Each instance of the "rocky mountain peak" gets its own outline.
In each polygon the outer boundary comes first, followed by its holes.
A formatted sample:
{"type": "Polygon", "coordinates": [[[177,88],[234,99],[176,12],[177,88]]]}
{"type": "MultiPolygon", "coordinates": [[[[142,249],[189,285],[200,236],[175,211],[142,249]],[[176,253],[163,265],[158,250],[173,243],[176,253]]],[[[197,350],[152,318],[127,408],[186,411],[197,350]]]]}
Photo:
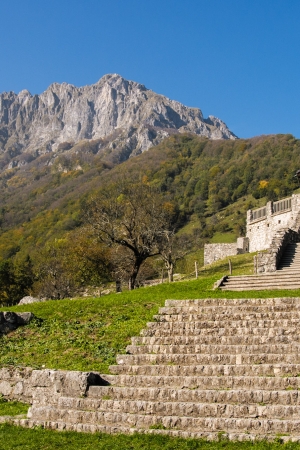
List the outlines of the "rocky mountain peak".
{"type": "Polygon", "coordinates": [[[211,115],[205,120],[200,109],[187,107],[176,101],[155,93],[139,83],[127,80],[117,74],[106,74],[97,83],[79,88],[67,83],[53,83],[41,94],[32,96],[28,90],[23,90],[18,94],[11,92],[0,94],[0,153],[2,160],[0,167],[12,167],[19,164],[20,155],[29,154],[33,158],[45,153],[51,153],[54,158],[58,148],[70,149],[63,143],[106,139],[106,143],[113,151],[123,154],[124,158],[138,154],[159,143],[163,139],[173,133],[191,132],[212,139],[236,139],[236,137],[221,120],[211,115]]]}

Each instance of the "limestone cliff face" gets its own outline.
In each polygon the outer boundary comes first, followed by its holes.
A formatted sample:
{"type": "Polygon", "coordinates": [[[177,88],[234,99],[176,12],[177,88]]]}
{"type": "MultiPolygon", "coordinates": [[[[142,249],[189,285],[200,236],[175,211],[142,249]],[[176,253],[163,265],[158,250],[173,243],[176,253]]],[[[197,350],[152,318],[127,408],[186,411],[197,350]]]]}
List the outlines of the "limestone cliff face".
{"type": "Polygon", "coordinates": [[[45,153],[55,152],[63,147],[62,143],[70,141],[73,145],[80,141],[103,139],[113,148],[117,148],[129,157],[138,154],[159,143],[162,139],[175,132],[191,132],[213,139],[235,139],[236,137],[222,121],[211,115],[205,120],[200,109],[190,108],[147,89],[142,85],[125,79],[117,74],[103,76],[96,84],[79,88],[66,83],[53,83],[43,94],[32,96],[26,89],[17,94],[10,92],[0,94],[0,153],[5,154],[5,163],[12,165],[26,164],[26,161],[45,153]],[[27,153],[27,159],[23,156],[27,153]]]}

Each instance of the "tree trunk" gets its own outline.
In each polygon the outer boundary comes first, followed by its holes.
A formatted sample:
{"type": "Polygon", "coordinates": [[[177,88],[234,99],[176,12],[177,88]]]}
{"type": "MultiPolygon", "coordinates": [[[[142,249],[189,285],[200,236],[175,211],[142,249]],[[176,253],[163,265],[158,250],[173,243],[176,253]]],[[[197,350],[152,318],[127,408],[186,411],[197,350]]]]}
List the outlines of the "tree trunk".
{"type": "Polygon", "coordinates": [[[145,259],[136,258],[135,261],[133,270],[129,278],[128,286],[129,290],[131,290],[135,289],[136,281],[137,276],[141,265],[144,260],[145,259]]]}
{"type": "Polygon", "coordinates": [[[167,267],[168,275],[169,283],[173,282],[173,275],[174,269],[174,265],[172,262],[168,264],[168,269],[167,267]]]}

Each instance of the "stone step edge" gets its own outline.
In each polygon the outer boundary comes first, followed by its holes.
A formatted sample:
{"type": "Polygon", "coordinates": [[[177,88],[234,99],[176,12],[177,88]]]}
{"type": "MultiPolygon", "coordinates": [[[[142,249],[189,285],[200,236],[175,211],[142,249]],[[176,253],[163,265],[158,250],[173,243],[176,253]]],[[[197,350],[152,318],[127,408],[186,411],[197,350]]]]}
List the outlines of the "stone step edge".
{"type": "MultiPolygon", "coordinates": [[[[209,426],[213,425],[214,430],[205,430],[208,432],[217,432],[223,430],[227,427],[227,433],[233,433],[236,431],[233,427],[237,427],[243,430],[251,428],[255,425],[259,426],[261,432],[256,434],[265,435],[264,426],[268,429],[273,428],[283,430],[286,425],[299,427],[299,419],[286,419],[252,418],[237,418],[233,417],[229,418],[215,417],[199,417],[168,415],[160,415],[156,414],[152,415],[147,415],[135,413],[110,412],[100,412],[103,425],[105,424],[112,425],[108,423],[112,421],[115,425],[122,426],[126,419],[134,420],[136,422],[140,421],[144,426],[140,428],[148,429],[165,423],[171,425],[165,427],[169,429],[176,429],[177,422],[178,421],[184,424],[189,424],[186,431],[195,432],[201,422],[205,423],[209,426]],[[210,420],[210,424],[206,422],[210,420]]],[[[89,424],[94,425],[89,416],[87,422],[82,422],[89,424]]],[[[46,421],[53,421],[47,418],[40,418],[36,420],[46,421]]],[[[270,431],[270,434],[280,433],[282,431],[270,431]]],[[[42,414],[47,414],[47,410],[44,407],[42,414]]],[[[68,423],[76,425],[79,423],[74,421],[68,423]]],[[[56,408],[48,408],[52,411],[56,411],[56,408]]],[[[56,422],[63,421],[59,417],[56,422]]],[[[32,416],[28,419],[35,420],[32,416]]],[[[287,433],[291,434],[291,431],[286,431],[287,433]]],[[[33,412],[38,413],[38,411],[33,412]]]]}
{"type": "MultiPolygon", "coordinates": [[[[161,411],[153,412],[157,405],[163,405],[167,408],[170,407],[173,409],[172,414],[175,414],[175,410],[192,407],[205,410],[201,412],[197,411],[197,415],[193,412],[189,412],[182,415],[182,411],[176,412],[178,417],[182,417],[205,418],[209,417],[214,418],[246,419],[273,420],[281,420],[283,416],[287,420],[300,420],[299,409],[299,405],[273,404],[260,405],[259,403],[245,404],[240,404],[224,402],[178,401],[170,400],[157,400],[107,399],[102,399],[84,398],[80,399],[81,405],[76,406],[76,404],[70,405],[70,401],[78,402],[79,398],[61,397],[60,398],[55,408],[65,412],[78,411],[84,413],[94,412],[101,413],[113,412],[114,413],[120,413],[119,405],[123,403],[127,405],[128,411],[122,409],[122,413],[127,414],[134,414],[148,416],[152,416],[158,414],[165,414],[161,411]],[[216,417],[207,415],[206,413],[207,409],[222,409],[227,406],[231,411],[224,414],[223,412],[216,417]],[[244,415],[238,415],[245,407],[255,410],[244,415]],[[104,405],[93,406],[88,403],[100,403],[104,405]],[[266,417],[270,412],[278,417],[266,417]],[[143,412],[139,409],[143,406],[143,412]],[[294,418],[288,418],[291,414],[294,418]]],[[[36,405],[39,407],[40,403],[36,405]]]]}
{"type": "Polygon", "coordinates": [[[276,286],[289,285],[299,285],[299,274],[297,278],[297,279],[294,280],[290,277],[287,278],[287,280],[284,280],[279,277],[276,278],[276,281],[260,280],[246,280],[228,279],[223,282],[221,286],[225,284],[243,284],[246,286],[274,286],[274,289],[276,286]]]}
{"type": "MultiPolygon", "coordinates": [[[[89,433],[122,434],[128,435],[139,434],[153,434],[164,435],[187,439],[203,439],[209,441],[224,441],[228,440],[233,442],[252,441],[270,441],[268,442],[278,441],[278,436],[271,434],[266,434],[258,435],[251,433],[228,433],[221,430],[218,432],[190,432],[179,430],[151,429],[143,429],[120,426],[96,425],[77,423],[79,424],[70,424],[60,421],[43,421],[24,419],[20,420],[16,419],[12,422],[18,426],[29,428],[40,427],[60,431],[73,431],[89,433]]],[[[294,435],[289,436],[280,436],[280,441],[284,443],[289,442],[300,442],[300,436],[294,435]]]]}
{"type": "MultiPolygon", "coordinates": [[[[248,369],[253,367],[258,368],[265,370],[272,370],[276,371],[278,377],[283,378],[288,376],[280,373],[284,370],[299,370],[299,375],[295,376],[298,378],[300,377],[300,364],[286,364],[283,370],[282,364],[270,364],[266,363],[248,364],[210,364],[178,364],[174,363],[170,364],[166,363],[167,364],[125,364],[120,362],[117,364],[111,365],[109,366],[110,370],[113,368],[117,368],[121,367],[129,369],[135,369],[141,367],[145,368],[162,367],[170,367],[184,370],[185,368],[188,369],[192,367],[196,369],[202,369],[206,367],[210,368],[214,367],[217,369],[223,368],[224,370],[229,369],[227,370],[233,369],[237,367],[242,370],[244,369],[248,369]]],[[[288,375],[292,372],[287,372],[288,375]]]]}
{"type": "Polygon", "coordinates": [[[170,323],[174,329],[178,325],[181,329],[184,324],[184,327],[191,328],[191,324],[193,329],[200,329],[205,328],[204,325],[209,325],[208,329],[209,328],[216,328],[225,329],[229,327],[236,327],[243,328],[239,325],[245,323],[248,325],[242,327],[250,328],[271,328],[278,329],[279,325],[281,328],[292,327],[296,326],[299,322],[299,318],[279,319],[251,318],[237,319],[226,318],[226,322],[231,324],[225,327],[223,319],[217,319],[213,320],[204,318],[203,320],[199,320],[191,322],[183,321],[167,321],[159,322],[155,321],[147,322],[146,326],[141,332],[145,331],[150,328],[163,327],[170,327],[170,323]],[[254,322],[259,324],[257,325],[250,327],[249,324],[254,322]],[[265,326],[261,327],[258,325],[263,322],[265,326]],[[289,323],[289,325],[285,325],[285,321],[289,323]],[[270,327],[270,323],[274,324],[270,327]]]}
{"type": "Polygon", "coordinates": [[[247,304],[243,303],[241,304],[223,303],[214,305],[214,304],[181,305],[175,306],[166,306],[160,307],[157,315],[183,315],[202,314],[207,311],[208,312],[219,311],[240,311],[241,309],[244,311],[264,312],[264,310],[274,312],[299,312],[300,308],[300,302],[289,302],[291,303],[265,304],[247,304]]]}
{"type": "MultiPolygon", "coordinates": [[[[250,381],[254,382],[261,381],[266,379],[271,380],[284,380],[288,382],[293,382],[297,385],[296,381],[300,383],[300,377],[289,376],[285,377],[278,377],[274,376],[270,377],[266,376],[245,376],[237,375],[211,376],[200,376],[196,375],[186,376],[180,376],[176,375],[168,376],[152,375],[148,376],[142,375],[113,374],[112,374],[103,375],[103,380],[109,384],[106,386],[112,386],[125,387],[120,384],[115,384],[119,377],[122,381],[122,379],[127,377],[131,379],[131,380],[135,379],[136,380],[140,378],[148,378],[154,380],[158,382],[162,379],[169,381],[168,379],[170,379],[177,382],[181,381],[180,386],[182,385],[182,381],[187,381],[195,383],[196,379],[199,380],[205,379],[222,380],[228,379],[234,381],[250,381]]],[[[253,390],[282,391],[293,387],[289,384],[286,388],[282,389],[278,389],[274,388],[272,389],[260,388],[260,389],[253,387],[249,389],[253,390]]],[[[238,388],[227,388],[221,389],[217,387],[216,389],[221,390],[235,390],[238,388]]],[[[194,385],[195,389],[206,390],[212,390],[212,388],[204,389],[194,385]]],[[[140,385],[140,387],[151,387],[147,385],[145,385],[140,385]]],[[[300,390],[300,386],[296,389],[291,389],[295,391],[300,390]]],[[[243,388],[239,387],[240,390],[245,390],[250,388],[243,388]]],[[[187,386],[183,388],[192,389],[187,386]]],[[[172,385],[167,387],[172,388],[172,385]]],[[[175,388],[179,389],[179,386],[175,388]]]]}
{"type": "MultiPolygon", "coordinates": [[[[187,394],[193,396],[193,395],[197,396],[198,393],[213,397],[226,396],[223,402],[218,399],[218,402],[214,401],[212,402],[221,404],[225,403],[230,404],[230,397],[235,396],[239,396],[239,400],[240,404],[247,404],[256,405],[262,403],[272,405],[297,405],[298,402],[290,403],[290,397],[299,398],[299,404],[300,402],[300,392],[297,390],[279,390],[269,391],[258,389],[231,389],[222,391],[210,389],[191,389],[171,388],[139,387],[138,389],[131,387],[121,387],[114,385],[110,386],[91,386],[87,393],[87,398],[102,400],[105,397],[109,396],[117,398],[119,394],[122,394],[121,399],[132,399],[132,393],[137,392],[143,396],[147,393],[153,393],[156,399],[159,398],[162,400],[177,393],[184,395],[187,394]],[[257,397],[258,401],[250,403],[248,399],[243,400],[244,394],[250,398],[257,397]],[[281,403],[278,401],[284,397],[288,403],[281,403]],[[277,402],[275,402],[273,397],[277,397],[277,402]]],[[[177,400],[181,402],[186,400],[177,400]]]]}
{"type": "Polygon", "coordinates": [[[291,314],[287,317],[287,313],[254,313],[246,314],[236,313],[230,314],[230,311],[227,315],[223,314],[203,315],[190,315],[184,321],[182,316],[176,317],[170,315],[166,316],[159,316],[158,320],[154,319],[152,322],[148,322],[145,328],[141,330],[141,333],[148,328],[155,328],[158,330],[162,327],[167,326],[164,324],[172,324],[173,328],[179,327],[183,328],[205,328],[205,325],[209,325],[209,327],[225,329],[234,326],[239,327],[239,324],[246,323],[248,328],[265,328],[273,324],[272,328],[292,328],[299,323],[300,317],[300,311],[296,316],[291,314]],[[252,327],[250,327],[250,323],[253,323],[252,327]],[[263,326],[256,325],[258,324],[263,324],[263,326]],[[229,321],[230,325],[226,325],[229,321]]]}
{"type": "Polygon", "coordinates": [[[202,304],[206,302],[228,302],[229,305],[232,302],[245,303],[249,302],[249,303],[258,301],[262,302],[267,301],[265,302],[272,301],[278,301],[279,303],[284,302],[293,301],[300,302],[300,296],[296,297],[280,297],[276,298],[272,297],[266,298],[238,298],[234,299],[228,298],[223,298],[219,299],[213,298],[185,299],[187,300],[173,299],[169,299],[165,300],[165,307],[171,307],[175,306],[176,307],[181,305],[185,306],[192,303],[193,305],[202,304]]]}
{"type": "MultiPolygon", "coordinates": [[[[225,327],[216,325],[209,327],[203,328],[205,327],[198,328],[199,331],[203,330],[202,333],[196,335],[193,337],[206,337],[210,336],[215,337],[233,337],[237,336],[270,337],[288,337],[296,335],[300,337],[300,331],[299,327],[288,325],[290,326],[285,326],[281,323],[276,327],[267,327],[253,326],[252,328],[248,326],[242,326],[236,327],[233,331],[232,326],[225,327]],[[211,331],[206,331],[211,329],[211,331]]],[[[186,338],[187,336],[183,334],[172,333],[172,336],[169,335],[165,336],[145,336],[142,334],[138,336],[134,336],[130,339],[137,339],[156,337],[163,337],[170,338],[177,337],[182,337],[186,338]]],[[[141,333],[144,333],[151,330],[143,329],[141,333]]]]}
{"type": "MultiPolygon", "coordinates": [[[[262,327],[256,326],[251,328],[247,326],[234,327],[238,329],[236,331],[229,327],[227,328],[221,327],[217,328],[217,326],[206,327],[196,328],[194,332],[198,334],[186,334],[188,333],[181,334],[180,330],[173,330],[172,337],[178,338],[181,337],[198,337],[202,336],[204,337],[213,336],[217,337],[234,336],[259,336],[263,337],[295,336],[300,337],[297,329],[293,326],[286,326],[282,325],[277,327],[262,327]],[[239,332],[232,332],[237,331],[239,332]]],[[[155,337],[163,337],[170,338],[169,334],[164,335],[164,334],[145,335],[144,333],[153,331],[150,326],[149,328],[144,328],[139,336],[134,336],[130,339],[136,338],[155,337]]],[[[160,332],[160,329],[157,329],[156,332],[160,332]]]]}
{"type": "Polygon", "coordinates": [[[124,363],[118,361],[122,359],[128,360],[133,359],[133,360],[138,359],[138,363],[131,363],[126,365],[145,365],[145,363],[150,362],[152,356],[154,360],[162,358],[166,360],[164,363],[163,361],[150,365],[166,365],[164,364],[174,365],[173,361],[169,361],[180,357],[185,357],[193,360],[190,364],[187,360],[180,364],[187,366],[194,365],[196,360],[197,365],[203,365],[207,366],[214,365],[238,365],[242,364],[250,366],[254,366],[264,364],[273,365],[280,364],[274,361],[281,357],[283,364],[287,365],[291,364],[289,361],[292,357],[294,361],[300,359],[300,355],[297,353],[282,354],[262,353],[242,355],[238,354],[218,353],[211,355],[207,353],[203,354],[195,353],[184,354],[180,353],[172,353],[158,354],[140,353],[136,355],[132,354],[118,355],[116,357],[117,365],[124,363]],[[226,358],[234,359],[236,360],[235,364],[218,362],[213,360],[214,357],[221,359],[226,358]],[[244,358],[257,358],[256,362],[243,363],[244,358]],[[207,360],[204,362],[200,362],[197,358],[201,356],[207,360]],[[270,360],[274,358],[273,362],[260,362],[265,360],[266,358],[270,360]],[[208,362],[209,357],[213,362],[208,362]]]}
{"type": "Polygon", "coordinates": [[[289,289],[290,290],[295,289],[299,289],[300,287],[294,287],[290,285],[284,285],[276,287],[273,286],[269,288],[270,287],[254,286],[248,286],[247,285],[248,289],[244,287],[241,288],[237,287],[233,287],[227,286],[227,288],[225,284],[225,286],[220,286],[220,289],[223,291],[233,291],[246,292],[250,292],[254,290],[256,291],[273,290],[285,290],[289,289]]]}
{"type": "Polygon", "coordinates": [[[264,344],[275,345],[285,343],[297,344],[300,343],[300,335],[293,336],[290,334],[281,335],[279,334],[274,336],[264,335],[260,336],[251,334],[237,335],[222,335],[218,336],[216,335],[203,334],[196,336],[173,336],[173,338],[169,336],[147,336],[131,338],[131,345],[136,345],[140,346],[147,345],[191,345],[210,344],[214,345],[218,344],[229,345],[234,345],[235,341],[240,343],[235,345],[256,345],[264,344]]]}
{"type": "Polygon", "coordinates": [[[253,282],[249,283],[241,281],[232,280],[225,281],[218,287],[221,288],[224,286],[243,286],[245,291],[253,289],[261,290],[262,291],[267,289],[274,290],[284,290],[299,289],[300,284],[299,279],[297,281],[287,280],[286,282],[266,283],[265,282],[261,283],[253,282]]]}
{"type": "MultiPolygon", "coordinates": [[[[223,350],[228,349],[226,353],[222,351],[218,351],[218,353],[231,354],[231,355],[238,354],[247,354],[247,351],[254,354],[261,350],[261,353],[268,353],[272,350],[278,349],[278,351],[271,353],[278,354],[288,354],[290,350],[294,349],[300,353],[300,343],[296,343],[260,344],[224,344],[220,343],[214,344],[190,344],[192,345],[184,344],[155,344],[133,345],[127,345],[126,350],[127,354],[141,354],[140,350],[145,350],[144,354],[154,354],[175,353],[190,354],[186,353],[186,349],[194,349],[190,353],[196,353],[211,354],[211,351],[223,350]],[[173,353],[172,349],[179,350],[173,353]],[[166,350],[171,350],[167,352],[166,350]]],[[[295,351],[290,353],[296,353],[295,351]]]]}

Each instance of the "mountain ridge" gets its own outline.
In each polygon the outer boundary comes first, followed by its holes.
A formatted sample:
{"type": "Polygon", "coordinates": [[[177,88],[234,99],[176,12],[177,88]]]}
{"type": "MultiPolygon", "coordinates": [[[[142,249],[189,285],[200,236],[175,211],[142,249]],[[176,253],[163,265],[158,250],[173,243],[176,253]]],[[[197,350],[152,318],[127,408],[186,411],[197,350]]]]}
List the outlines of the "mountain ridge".
{"type": "MultiPolygon", "coordinates": [[[[191,108],[152,91],[139,83],[127,80],[116,74],[107,74],[94,84],[81,87],[66,83],[53,83],[40,95],[32,95],[26,88],[17,94],[11,91],[0,94],[0,169],[23,166],[29,161],[47,153],[55,155],[61,143],[69,142],[71,146],[66,151],[70,150],[72,145],[84,140],[106,139],[108,147],[116,153],[126,153],[128,157],[142,153],[172,134],[188,132],[213,139],[236,139],[235,135],[231,132],[223,121],[211,115],[206,120],[199,108],[191,108]],[[22,157],[23,153],[27,155],[27,160],[22,157]]],[[[102,143],[96,152],[103,151],[102,143]]]]}

